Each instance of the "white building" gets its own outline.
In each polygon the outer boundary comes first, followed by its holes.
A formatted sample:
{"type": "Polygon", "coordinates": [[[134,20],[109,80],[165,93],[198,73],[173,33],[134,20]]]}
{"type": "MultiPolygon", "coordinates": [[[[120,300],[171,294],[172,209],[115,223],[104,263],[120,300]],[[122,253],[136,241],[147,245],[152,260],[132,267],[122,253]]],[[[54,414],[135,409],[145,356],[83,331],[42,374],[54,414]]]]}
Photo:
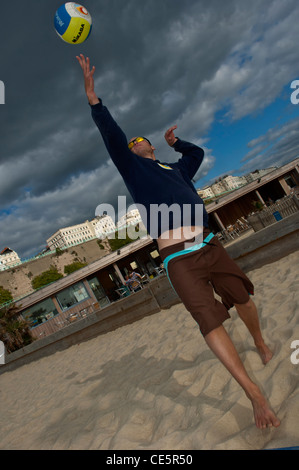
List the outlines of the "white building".
{"type": "Polygon", "coordinates": [[[202,199],[211,198],[216,196],[210,186],[205,188],[196,190],[198,191],[197,192],[202,199]]]}
{"type": "Polygon", "coordinates": [[[244,176],[243,178],[245,178],[247,183],[251,182],[277,169],[277,167],[270,167],[270,168],[258,170],[256,170],[245,175],[244,176]]]}
{"type": "Polygon", "coordinates": [[[53,251],[57,248],[63,249],[75,245],[86,242],[95,238],[101,239],[105,237],[109,234],[115,231],[115,225],[111,217],[107,215],[96,216],[92,221],[86,220],[84,223],[60,229],[51,236],[47,241],[50,250],[53,251]]]}
{"type": "Polygon", "coordinates": [[[9,248],[7,247],[5,248],[4,248],[0,254],[0,270],[3,270],[12,267],[21,263],[21,261],[17,253],[9,248]]]}
{"type": "Polygon", "coordinates": [[[217,196],[227,191],[225,184],[221,181],[218,181],[218,182],[211,185],[211,188],[215,195],[216,196],[217,196]]]}
{"type": "Polygon", "coordinates": [[[202,189],[198,189],[197,192],[202,199],[213,198],[228,191],[231,191],[239,188],[247,183],[245,177],[233,176],[230,175],[223,178],[210,186],[206,187],[202,189]]]}
{"type": "Polygon", "coordinates": [[[119,230],[126,227],[127,226],[132,225],[136,225],[142,221],[140,220],[142,220],[139,212],[138,209],[133,209],[125,214],[125,215],[121,217],[117,223],[117,229],[119,230]]]}
{"type": "Polygon", "coordinates": [[[222,179],[221,181],[228,191],[232,190],[237,189],[245,184],[246,184],[246,180],[242,177],[237,176],[237,177],[229,175],[222,179]]]}
{"type": "Polygon", "coordinates": [[[110,234],[115,232],[116,228],[115,224],[113,220],[110,216],[103,214],[105,215],[99,216],[98,216],[90,222],[94,228],[95,232],[95,236],[100,239],[107,238],[110,234]]]}
{"type": "Polygon", "coordinates": [[[94,227],[92,223],[87,220],[84,223],[72,226],[67,227],[60,229],[51,236],[47,241],[50,250],[54,250],[57,248],[63,249],[67,247],[88,241],[96,237],[94,227]]]}

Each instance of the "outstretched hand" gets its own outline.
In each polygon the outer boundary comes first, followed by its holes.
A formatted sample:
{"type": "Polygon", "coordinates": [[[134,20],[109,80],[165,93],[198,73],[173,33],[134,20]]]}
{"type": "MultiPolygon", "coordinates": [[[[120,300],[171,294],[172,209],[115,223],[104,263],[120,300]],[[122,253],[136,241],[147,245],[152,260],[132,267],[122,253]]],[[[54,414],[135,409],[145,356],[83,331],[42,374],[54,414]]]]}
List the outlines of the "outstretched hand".
{"type": "Polygon", "coordinates": [[[95,104],[99,102],[99,100],[95,92],[94,87],[94,77],[95,67],[94,65],[91,69],[90,66],[90,62],[89,57],[85,58],[83,54],[79,54],[81,55],[76,57],[83,71],[85,91],[88,98],[90,104],[95,104]]]}
{"type": "Polygon", "coordinates": [[[175,136],[173,131],[178,128],[176,127],[178,126],[174,125],[166,131],[164,136],[167,143],[171,146],[177,141],[177,138],[175,136]]]}

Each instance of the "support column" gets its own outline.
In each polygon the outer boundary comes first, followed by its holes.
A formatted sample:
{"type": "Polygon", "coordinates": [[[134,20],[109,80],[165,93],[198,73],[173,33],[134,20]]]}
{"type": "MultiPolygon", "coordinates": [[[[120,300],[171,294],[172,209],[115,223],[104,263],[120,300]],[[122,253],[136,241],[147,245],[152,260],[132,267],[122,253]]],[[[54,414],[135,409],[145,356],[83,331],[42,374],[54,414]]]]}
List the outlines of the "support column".
{"type": "Polygon", "coordinates": [[[294,167],[294,171],[295,175],[294,174],[296,184],[298,185],[299,183],[299,164],[296,164],[295,169],[294,167]]]}
{"type": "Polygon", "coordinates": [[[265,206],[266,206],[266,204],[262,197],[258,191],[259,190],[255,190],[255,193],[259,199],[261,203],[265,206]]]}
{"type": "Polygon", "coordinates": [[[113,263],[113,266],[116,272],[123,284],[125,284],[125,280],[122,275],[121,272],[116,263],[113,263]]]}
{"type": "Polygon", "coordinates": [[[213,216],[214,216],[221,229],[221,230],[225,230],[225,227],[220,218],[216,212],[213,212],[213,216]]]}
{"type": "Polygon", "coordinates": [[[280,178],[279,181],[279,182],[283,189],[286,195],[289,195],[291,191],[290,187],[289,187],[284,178],[280,178]]]}

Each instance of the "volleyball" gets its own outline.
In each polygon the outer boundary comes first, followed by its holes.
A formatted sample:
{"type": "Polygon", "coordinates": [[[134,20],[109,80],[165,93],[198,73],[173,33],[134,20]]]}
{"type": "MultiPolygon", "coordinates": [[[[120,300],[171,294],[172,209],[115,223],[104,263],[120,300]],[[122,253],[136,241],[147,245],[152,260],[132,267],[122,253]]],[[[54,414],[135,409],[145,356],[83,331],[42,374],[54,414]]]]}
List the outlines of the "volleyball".
{"type": "Polygon", "coordinates": [[[77,3],[73,2],[67,2],[60,7],[56,12],[54,18],[54,26],[57,33],[61,39],[70,44],[81,44],[87,39],[91,32],[92,26],[92,20],[91,16],[85,7],[77,3]]]}

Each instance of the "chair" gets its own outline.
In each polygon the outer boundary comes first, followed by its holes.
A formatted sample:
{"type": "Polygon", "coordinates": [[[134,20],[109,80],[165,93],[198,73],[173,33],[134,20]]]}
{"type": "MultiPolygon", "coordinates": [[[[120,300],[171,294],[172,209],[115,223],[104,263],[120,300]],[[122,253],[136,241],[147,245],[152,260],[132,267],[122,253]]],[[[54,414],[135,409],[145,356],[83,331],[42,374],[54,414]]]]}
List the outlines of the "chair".
{"type": "Polygon", "coordinates": [[[125,287],[121,287],[123,288],[116,289],[116,291],[120,298],[123,298],[129,295],[130,294],[129,290],[125,287]]]}
{"type": "Polygon", "coordinates": [[[145,283],[146,284],[150,282],[149,276],[146,274],[145,274],[141,277],[141,281],[142,287],[145,283]]]}
{"type": "Polygon", "coordinates": [[[82,318],[88,317],[87,316],[89,312],[88,309],[89,311],[88,307],[86,307],[82,309],[79,312],[79,316],[82,318]]]}
{"type": "Polygon", "coordinates": [[[72,313],[74,314],[70,314],[67,318],[68,322],[71,323],[72,323],[78,320],[79,316],[78,318],[78,314],[72,313]]]}
{"type": "Polygon", "coordinates": [[[156,267],[155,270],[158,275],[161,275],[165,273],[164,269],[160,267],[156,267]]]}
{"type": "Polygon", "coordinates": [[[63,328],[69,324],[69,321],[66,319],[61,319],[63,320],[59,320],[55,321],[56,326],[59,328],[63,328]]]}
{"type": "Polygon", "coordinates": [[[137,290],[142,289],[142,285],[140,281],[134,280],[134,281],[130,283],[129,288],[134,292],[139,291],[137,290]]]}
{"type": "Polygon", "coordinates": [[[98,301],[98,308],[100,307],[101,309],[106,307],[107,306],[111,304],[109,303],[111,303],[109,298],[107,297],[109,296],[106,296],[102,298],[98,301]]]}

